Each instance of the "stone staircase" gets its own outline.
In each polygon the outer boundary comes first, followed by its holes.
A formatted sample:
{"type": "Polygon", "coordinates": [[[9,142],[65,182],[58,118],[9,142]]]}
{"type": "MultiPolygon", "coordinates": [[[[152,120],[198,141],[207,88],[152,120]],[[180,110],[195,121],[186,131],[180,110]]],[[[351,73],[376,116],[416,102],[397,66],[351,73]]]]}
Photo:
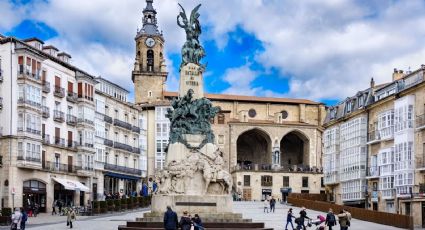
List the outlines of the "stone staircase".
{"type": "MultiPolygon", "coordinates": [[[[266,228],[264,227],[264,223],[255,223],[251,222],[241,223],[233,223],[229,222],[225,223],[220,223],[216,222],[214,223],[210,222],[206,222],[203,224],[206,229],[211,230],[224,230],[222,229],[230,230],[245,230],[243,229],[252,230],[273,230],[273,228],[266,228]]],[[[118,230],[162,230],[164,229],[163,224],[163,222],[127,222],[127,226],[119,226],[118,230]]]]}
{"type": "MultiPolygon", "coordinates": [[[[273,228],[265,228],[264,223],[256,223],[249,219],[243,219],[242,214],[238,213],[221,213],[207,214],[204,213],[200,214],[204,227],[209,230],[221,230],[225,229],[230,230],[241,230],[245,229],[254,230],[273,230],[273,228]]],[[[125,225],[119,226],[118,230],[158,230],[163,229],[163,214],[155,213],[144,213],[144,216],[142,218],[138,218],[133,222],[129,222],[125,225]]]]}

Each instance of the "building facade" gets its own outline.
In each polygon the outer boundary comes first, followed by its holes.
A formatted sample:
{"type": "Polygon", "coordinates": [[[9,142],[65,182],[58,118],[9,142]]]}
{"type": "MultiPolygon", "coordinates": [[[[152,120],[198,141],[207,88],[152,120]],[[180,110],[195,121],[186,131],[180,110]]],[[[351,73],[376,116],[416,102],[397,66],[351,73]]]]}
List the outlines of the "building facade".
{"type": "Polygon", "coordinates": [[[340,204],[355,205],[373,210],[412,215],[416,226],[425,226],[425,202],[424,195],[425,189],[424,182],[423,165],[425,153],[424,142],[424,105],[425,101],[424,96],[425,89],[424,76],[425,66],[423,65],[418,70],[405,72],[395,69],[392,78],[391,82],[376,87],[372,81],[370,91],[371,99],[364,101],[362,106],[359,106],[359,97],[351,97],[335,106],[328,109],[324,127],[324,165],[325,183],[331,199],[340,204]],[[354,153],[353,157],[362,162],[359,167],[353,167],[361,171],[361,177],[363,182],[360,197],[355,196],[345,199],[344,181],[343,177],[349,169],[341,165],[346,161],[341,159],[343,152],[343,144],[345,140],[342,134],[342,126],[354,118],[357,113],[365,118],[366,126],[358,131],[358,135],[367,140],[361,142],[366,154],[362,151],[354,153]],[[348,112],[347,108],[352,104],[356,110],[348,112]]]}
{"type": "MultiPolygon", "coordinates": [[[[282,192],[311,193],[325,192],[322,186],[321,160],[322,152],[322,124],[325,114],[325,108],[323,104],[308,100],[296,99],[255,97],[215,94],[205,94],[215,106],[220,106],[221,110],[215,119],[211,121],[216,138],[216,143],[223,152],[226,168],[232,173],[234,180],[234,192],[241,194],[245,200],[260,200],[271,195],[282,199],[282,192]]],[[[143,12],[143,26],[136,36],[136,54],[133,78],[135,93],[135,103],[142,107],[142,117],[146,120],[147,166],[147,176],[151,177],[164,166],[169,135],[169,121],[165,115],[172,99],[177,97],[177,93],[164,91],[167,74],[162,55],[165,44],[164,39],[158,28],[155,9],[152,4],[153,0],[147,0],[147,5],[143,12]]]]}
{"type": "Polygon", "coordinates": [[[19,40],[12,37],[0,37],[0,185],[1,207],[26,207],[37,204],[42,212],[50,211],[55,200],[60,200],[66,206],[80,206],[87,205],[89,200],[103,200],[106,192],[125,194],[140,190],[142,173],[141,166],[147,159],[141,160],[141,139],[146,140],[140,129],[140,110],[127,101],[128,91],[102,78],[97,78],[70,64],[71,56],[50,45],[46,46],[37,38],[19,40]]]}
{"type": "Polygon", "coordinates": [[[134,192],[140,192],[142,171],[141,166],[140,130],[140,110],[127,101],[128,91],[121,87],[103,78],[96,78],[97,81],[95,98],[96,104],[96,117],[95,121],[96,129],[96,139],[95,143],[96,155],[95,161],[96,177],[103,180],[100,184],[99,193],[103,199],[105,195],[110,194],[117,194],[115,193],[130,195],[134,192]]]}

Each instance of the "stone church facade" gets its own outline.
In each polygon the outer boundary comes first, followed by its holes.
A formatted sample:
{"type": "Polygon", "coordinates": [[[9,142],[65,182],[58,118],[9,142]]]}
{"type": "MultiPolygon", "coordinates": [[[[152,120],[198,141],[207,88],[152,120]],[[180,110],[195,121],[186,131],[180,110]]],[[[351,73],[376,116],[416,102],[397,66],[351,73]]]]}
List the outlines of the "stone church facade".
{"type": "MultiPolygon", "coordinates": [[[[323,121],[326,113],[324,104],[304,99],[274,98],[217,94],[207,94],[206,97],[212,101],[213,105],[221,108],[220,113],[211,121],[215,136],[216,143],[223,152],[226,166],[234,178],[234,191],[242,195],[244,200],[261,200],[268,196],[282,198],[283,194],[289,191],[297,193],[319,193],[324,192],[323,182],[321,170],[323,121]]],[[[167,92],[166,87],[167,74],[163,53],[165,42],[162,32],[159,31],[155,11],[152,0],[147,0],[147,5],[143,12],[143,27],[138,32],[135,39],[136,45],[136,54],[134,68],[132,75],[135,89],[135,101],[142,109],[142,119],[146,124],[146,153],[148,172],[148,177],[153,177],[156,171],[162,169],[165,162],[169,131],[169,122],[165,115],[166,111],[170,106],[170,101],[177,96],[177,92],[167,92]]]]}

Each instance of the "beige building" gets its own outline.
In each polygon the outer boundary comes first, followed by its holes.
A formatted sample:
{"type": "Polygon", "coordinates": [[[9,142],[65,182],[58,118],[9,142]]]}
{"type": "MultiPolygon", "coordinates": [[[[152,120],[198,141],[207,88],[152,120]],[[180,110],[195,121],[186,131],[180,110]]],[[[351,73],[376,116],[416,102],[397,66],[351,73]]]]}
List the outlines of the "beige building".
{"type": "Polygon", "coordinates": [[[329,192],[336,203],[354,204],[373,210],[412,215],[414,219],[415,226],[425,226],[424,172],[425,140],[424,136],[425,120],[425,89],[424,76],[425,66],[421,66],[418,70],[406,73],[395,69],[390,83],[377,86],[372,81],[371,88],[367,90],[372,97],[359,107],[359,94],[349,98],[335,106],[329,108],[325,122],[324,147],[324,165],[325,183],[329,192]],[[344,161],[340,159],[344,153],[342,149],[343,140],[341,126],[352,118],[361,113],[365,118],[366,126],[360,130],[361,142],[365,148],[367,155],[362,152],[351,152],[352,156],[360,161],[360,169],[357,174],[361,181],[360,197],[356,200],[352,197],[345,199],[341,198],[348,191],[344,189],[345,180],[341,179],[347,171],[341,165],[344,161]],[[354,111],[346,111],[349,106],[353,106],[354,111]],[[338,147],[333,150],[332,144],[338,147]],[[337,157],[335,162],[333,156],[337,157]]]}
{"type": "MultiPolygon", "coordinates": [[[[216,106],[221,106],[221,111],[212,122],[217,144],[223,152],[226,165],[234,178],[234,191],[239,193],[247,200],[260,200],[269,195],[281,198],[283,192],[291,191],[298,193],[302,192],[317,193],[324,192],[321,170],[322,136],[322,124],[325,114],[324,104],[302,99],[272,98],[215,94],[205,94],[216,106]]],[[[177,93],[164,91],[167,74],[162,55],[165,43],[164,39],[157,26],[156,13],[152,5],[152,1],[147,0],[147,5],[143,12],[144,14],[143,26],[136,36],[136,56],[133,74],[136,103],[142,107],[142,115],[147,125],[146,130],[148,176],[152,177],[156,171],[163,168],[165,160],[169,134],[169,122],[165,115],[172,99],[177,97],[177,93]]]]}
{"type": "Polygon", "coordinates": [[[2,132],[0,139],[0,154],[2,161],[0,172],[0,194],[2,207],[26,207],[37,204],[40,206],[40,211],[50,211],[54,200],[60,200],[66,205],[85,205],[91,198],[93,184],[94,134],[94,86],[96,82],[92,76],[77,68],[69,63],[71,56],[63,52],[59,53],[57,48],[50,46],[43,46],[43,41],[33,38],[22,41],[11,37],[0,38],[0,69],[4,77],[0,83],[0,94],[4,99],[0,112],[0,125],[2,132]]]}

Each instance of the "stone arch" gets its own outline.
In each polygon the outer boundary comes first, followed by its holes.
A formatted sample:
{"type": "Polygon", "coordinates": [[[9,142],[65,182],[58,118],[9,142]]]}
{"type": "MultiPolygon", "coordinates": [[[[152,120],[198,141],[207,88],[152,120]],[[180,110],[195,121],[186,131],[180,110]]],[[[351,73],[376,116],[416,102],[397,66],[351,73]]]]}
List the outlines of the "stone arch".
{"type": "Polygon", "coordinates": [[[257,128],[253,128],[245,131],[240,134],[237,139],[237,159],[238,163],[253,164],[271,164],[271,151],[272,141],[269,134],[265,131],[261,129],[257,128]]]}
{"type": "Polygon", "coordinates": [[[309,166],[310,152],[310,140],[306,134],[299,130],[295,129],[286,133],[282,138],[280,142],[281,158],[281,165],[284,167],[293,167],[294,165],[301,166],[309,166]]]}

